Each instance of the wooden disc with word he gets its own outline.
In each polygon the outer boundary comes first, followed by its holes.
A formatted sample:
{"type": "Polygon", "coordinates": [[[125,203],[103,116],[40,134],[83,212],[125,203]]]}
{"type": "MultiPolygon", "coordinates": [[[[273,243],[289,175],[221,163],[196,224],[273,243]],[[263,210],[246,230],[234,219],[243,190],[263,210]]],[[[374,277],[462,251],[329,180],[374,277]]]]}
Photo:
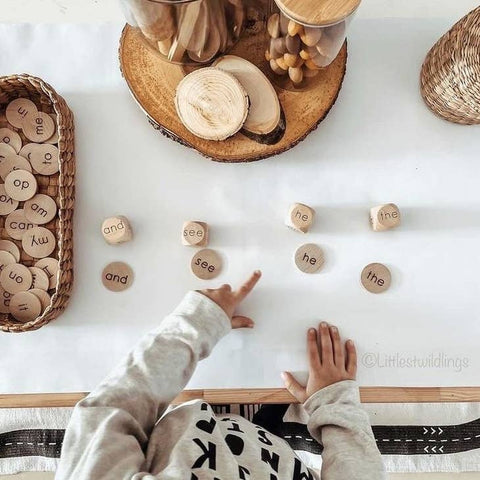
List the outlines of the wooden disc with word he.
{"type": "Polygon", "coordinates": [[[305,273],[315,273],[320,270],[324,263],[324,255],[321,247],[315,244],[304,244],[298,248],[295,254],[295,263],[299,270],[305,273]]]}
{"type": "Polygon", "coordinates": [[[109,291],[119,292],[127,289],[132,285],[134,277],[133,271],[130,266],[123,262],[112,262],[103,269],[102,276],[102,283],[109,291]]]}
{"type": "Polygon", "coordinates": [[[218,276],[221,271],[222,267],[222,260],[218,253],[213,250],[209,249],[202,249],[196,253],[193,257],[191,261],[191,269],[194,274],[199,278],[205,280],[213,279],[218,276]]]}
{"type": "Polygon", "coordinates": [[[371,263],[364,268],[361,274],[361,282],[367,291],[377,294],[386,291],[390,287],[391,281],[391,274],[389,270],[385,265],[378,263],[371,263]]]}

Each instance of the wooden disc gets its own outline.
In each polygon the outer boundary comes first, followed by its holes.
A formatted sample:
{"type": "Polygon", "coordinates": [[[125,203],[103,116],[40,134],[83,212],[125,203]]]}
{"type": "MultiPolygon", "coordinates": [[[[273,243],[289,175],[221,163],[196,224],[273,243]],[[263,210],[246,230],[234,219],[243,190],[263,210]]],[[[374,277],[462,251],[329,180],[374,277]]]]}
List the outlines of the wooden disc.
{"type": "Polygon", "coordinates": [[[12,238],[16,240],[21,240],[23,236],[26,231],[35,227],[35,225],[27,220],[24,214],[24,209],[18,209],[8,215],[5,221],[5,229],[8,235],[12,238]]]}
{"type": "Polygon", "coordinates": [[[13,170],[5,177],[5,189],[7,194],[14,200],[23,201],[30,199],[36,194],[38,187],[36,179],[33,174],[25,170],[13,170]]]}
{"type": "Polygon", "coordinates": [[[15,243],[8,240],[5,240],[1,239],[0,242],[0,250],[2,251],[6,251],[11,254],[12,254],[16,261],[17,262],[21,261],[20,260],[20,251],[18,247],[15,243]]]}
{"type": "Polygon", "coordinates": [[[305,273],[315,273],[320,270],[324,263],[324,255],[321,247],[315,244],[306,244],[301,246],[296,250],[295,255],[295,264],[299,270],[305,273]]]}
{"type": "Polygon", "coordinates": [[[31,289],[38,289],[46,291],[49,289],[49,279],[45,271],[38,267],[28,267],[32,275],[32,282],[31,289]]]}
{"type": "MultiPolygon", "coordinates": [[[[40,289],[30,289],[28,292],[32,293],[40,300],[42,308],[42,312],[43,311],[49,306],[51,302],[51,298],[49,294],[45,291],[40,289]]],[[[0,300],[1,302],[1,297],[0,300]]]]}
{"type": "Polygon", "coordinates": [[[102,283],[107,289],[115,292],[119,292],[125,290],[131,286],[133,282],[134,278],[134,273],[130,266],[123,262],[112,262],[103,269],[102,276],[102,283]]]}
{"type": "Polygon", "coordinates": [[[36,262],[34,266],[42,269],[47,275],[49,279],[49,289],[52,289],[56,287],[58,271],[59,271],[59,262],[56,258],[47,257],[43,258],[36,262]]]}
{"type": "Polygon", "coordinates": [[[8,128],[0,128],[0,143],[4,143],[11,147],[15,150],[15,154],[19,152],[22,146],[22,141],[20,135],[16,132],[8,128]]]}
{"type": "Polygon", "coordinates": [[[55,236],[51,231],[46,228],[37,226],[27,230],[22,237],[22,248],[27,254],[34,258],[42,258],[47,257],[54,251],[56,244],[55,236]]]}
{"type": "Polygon", "coordinates": [[[32,172],[32,168],[29,161],[24,157],[18,154],[14,154],[12,155],[8,155],[4,160],[0,162],[0,176],[4,181],[8,174],[15,170],[24,170],[31,173],[32,172]]]}
{"type": "Polygon", "coordinates": [[[14,264],[17,263],[17,262],[14,256],[10,253],[6,251],[0,251],[0,273],[6,265],[14,264]]]}
{"type": "Polygon", "coordinates": [[[26,138],[34,142],[44,142],[53,136],[55,132],[55,124],[53,119],[46,113],[37,111],[36,113],[33,113],[28,116],[23,123],[23,132],[26,138]]]}
{"type": "Polygon", "coordinates": [[[16,152],[13,147],[5,143],[0,143],[0,164],[2,163],[7,156],[16,154],[16,152]]]}
{"type": "Polygon", "coordinates": [[[26,151],[27,157],[36,173],[44,175],[53,175],[59,171],[59,151],[56,146],[48,144],[34,144],[26,151]]]}
{"type": "Polygon", "coordinates": [[[385,265],[378,263],[373,263],[366,266],[363,270],[361,274],[361,282],[365,289],[372,293],[376,294],[381,293],[385,291],[390,287],[391,281],[391,274],[389,270],[385,265]]]}
{"type": "Polygon", "coordinates": [[[24,122],[26,118],[29,114],[36,114],[38,110],[34,102],[26,98],[22,98],[20,97],[10,102],[7,107],[5,113],[6,118],[9,123],[13,126],[17,128],[22,128],[24,122]]]}
{"type": "Polygon", "coordinates": [[[5,265],[0,274],[0,283],[4,290],[12,294],[22,291],[26,291],[30,289],[32,282],[32,275],[28,268],[20,264],[16,263],[14,264],[5,265]]]}
{"type": "Polygon", "coordinates": [[[55,127],[55,131],[53,135],[47,141],[46,139],[44,143],[53,144],[58,144],[59,140],[59,132],[57,124],[57,119],[56,114],[52,113],[49,113],[50,116],[54,122],[55,127]]]}
{"type": "Polygon", "coordinates": [[[6,193],[4,184],[0,184],[0,215],[7,215],[13,212],[17,207],[19,203],[18,201],[13,199],[6,193]]]}
{"type": "Polygon", "coordinates": [[[182,241],[184,244],[193,246],[198,245],[205,245],[205,242],[207,234],[207,225],[202,222],[189,221],[184,223],[182,231],[182,241]]]}
{"type": "Polygon", "coordinates": [[[12,296],[13,295],[6,291],[0,286],[0,313],[9,313],[10,311],[9,304],[10,306],[10,300],[12,296]]]}
{"type": "MultiPolygon", "coordinates": [[[[55,200],[50,196],[43,194],[36,194],[34,197],[26,201],[24,205],[24,213],[26,218],[33,223],[40,225],[48,223],[55,217],[57,210],[57,206],[55,200]]],[[[0,193],[0,207],[1,205],[1,195],[0,193]]]]}
{"type": "Polygon", "coordinates": [[[211,249],[203,249],[195,253],[191,261],[191,269],[194,274],[199,278],[205,280],[213,279],[218,276],[221,271],[222,267],[222,260],[219,254],[215,251],[211,249]]]}
{"type": "MultiPolygon", "coordinates": [[[[182,67],[161,60],[146,44],[137,29],[126,26],[122,35],[120,47],[120,59],[122,72],[135,99],[147,115],[153,126],[169,137],[187,146],[194,148],[204,155],[217,161],[232,162],[244,162],[257,160],[281,153],[291,148],[306,137],[325,117],[335,102],[341,87],[346,68],[347,49],[345,44],[335,60],[326,69],[320,70],[311,88],[301,94],[295,91],[283,90],[275,86],[286,118],[286,130],[284,136],[278,143],[271,145],[258,143],[239,133],[221,142],[214,142],[198,138],[186,129],[176,114],[174,101],[175,91],[184,74],[182,67]]],[[[264,57],[265,46],[264,31],[254,35],[244,35],[230,53],[247,59],[256,65],[271,79],[270,67],[264,57]]]]}
{"type": "Polygon", "coordinates": [[[32,293],[27,291],[23,291],[13,295],[10,301],[10,312],[16,320],[23,322],[27,322],[35,320],[41,313],[42,307],[40,299],[32,293]]]}

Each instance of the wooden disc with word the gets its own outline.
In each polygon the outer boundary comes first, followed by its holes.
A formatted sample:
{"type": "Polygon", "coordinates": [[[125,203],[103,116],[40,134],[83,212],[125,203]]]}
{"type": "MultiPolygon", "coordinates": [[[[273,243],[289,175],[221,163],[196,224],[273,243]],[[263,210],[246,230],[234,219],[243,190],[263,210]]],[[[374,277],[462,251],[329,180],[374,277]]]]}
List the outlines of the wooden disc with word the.
{"type": "MultiPolygon", "coordinates": [[[[44,194],[36,194],[34,197],[26,201],[24,205],[24,212],[26,219],[37,225],[42,225],[51,221],[55,217],[57,210],[57,206],[53,198],[44,194]]],[[[0,207],[1,205],[1,194],[0,196],[0,207]]]]}
{"type": "Polygon", "coordinates": [[[51,117],[46,113],[39,111],[33,113],[28,116],[23,123],[23,132],[26,138],[34,142],[42,142],[47,140],[53,136],[55,132],[55,123],[51,117]]]}
{"type": "Polygon", "coordinates": [[[7,215],[13,212],[18,206],[19,202],[13,199],[6,193],[5,189],[4,184],[0,184],[0,215],[7,215]]]}
{"type": "Polygon", "coordinates": [[[223,262],[219,254],[215,251],[211,249],[203,249],[194,254],[191,263],[191,271],[199,278],[205,280],[209,280],[218,276],[221,271],[223,262]]]}
{"type": "Polygon", "coordinates": [[[389,269],[385,265],[378,263],[371,263],[364,268],[361,274],[361,282],[367,291],[377,294],[386,291],[390,287],[391,281],[391,274],[389,269]]]}
{"type": "Polygon", "coordinates": [[[27,291],[31,293],[32,293],[40,300],[42,308],[42,312],[43,311],[50,305],[51,299],[50,295],[45,291],[40,289],[36,289],[34,288],[27,291]]]}
{"type": "Polygon", "coordinates": [[[27,230],[22,237],[22,247],[27,254],[34,258],[42,258],[47,257],[55,250],[56,242],[55,235],[49,230],[46,228],[37,226],[27,230]]]}
{"type": "Polygon", "coordinates": [[[22,128],[25,120],[29,114],[36,114],[38,110],[34,102],[26,98],[19,98],[15,99],[8,104],[5,113],[6,118],[9,123],[13,126],[17,128],[22,128]]]}
{"type": "Polygon", "coordinates": [[[35,225],[27,220],[24,214],[24,209],[18,209],[8,215],[5,221],[5,229],[8,235],[12,238],[16,240],[21,240],[23,236],[26,231],[35,227],[35,225]]]}
{"type": "MultiPolygon", "coordinates": [[[[326,116],[335,102],[341,87],[346,68],[347,48],[345,44],[336,59],[327,68],[320,70],[315,82],[310,89],[301,92],[285,90],[275,87],[286,118],[286,130],[282,139],[276,144],[261,144],[239,133],[221,142],[205,140],[194,135],[182,124],[176,112],[174,100],[176,87],[185,75],[181,66],[164,61],[147,45],[138,29],[126,26],[123,31],[120,43],[120,62],[123,75],[135,99],[146,114],[151,125],[170,138],[186,146],[191,147],[213,160],[225,162],[245,162],[258,160],[279,154],[293,147],[315,129],[326,116]]],[[[230,53],[246,59],[259,68],[267,77],[271,75],[269,65],[264,57],[266,42],[263,29],[256,34],[250,32],[242,37],[230,53]]]]}
{"type": "Polygon", "coordinates": [[[315,273],[320,270],[324,263],[324,256],[323,251],[319,245],[309,243],[311,244],[305,244],[301,246],[296,250],[294,259],[296,265],[299,270],[305,273],[315,273]]]}
{"type": "Polygon", "coordinates": [[[49,279],[49,289],[55,288],[57,281],[57,276],[59,268],[59,262],[56,258],[47,257],[41,259],[34,264],[34,266],[42,269],[47,275],[49,279]]]}
{"type": "Polygon", "coordinates": [[[13,170],[5,177],[5,189],[7,194],[14,200],[23,201],[30,199],[36,194],[38,187],[37,181],[33,174],[25,170],[13,170]]]}
{"type": "Polygon", "coordinates": [[[103,269],[102,276],[102,283],[107,289],[111,291],[118,292],[125,290],[130,287],[133,282],[134,278],[134,273],[130,266],[123,262],[112,262],[103,269]]]}
{"type": "Polygon", "coordinates": [[[12,254],[16,261],[17,262],[21,261],[20,260],[20,251],[17,245],[13,242],[8,240],[0,239],[0,250],[2,251],[6,251],[11,254],[12,254]]]}
{"type": "Polygon", "coordinates": [[[16,264],[5,265],[0,274],[0,283],[3,289],[12,294],[29,290],[32,284],[32,275],[28,268],[22,264],[14,263],[16,264]]]}
{"type": "Polygon", "coordinates": [[[49,279],[47,275],[44,270],[43,270],[38,267],[28,267],[32,275],[32,282],[31,289],[38,289],[46,291],[49,289],[49,279]]]}
{"type": "Polygon", "coordinates": [[[8,128],[0,128],[0,143],[6,144],[14,149],[16,154],[19,152],[22,146],[22,141],[20,135],[16,132],[8,128]]]}
{"type": "Polygon", "coordinates": [[[40,299],[32,293],[27,291],[23,291],[13,295],[10,301],[10,312],[16,320],[23,322],[27,322],[35,320],[41,313],[42,307],[40,299]]]}

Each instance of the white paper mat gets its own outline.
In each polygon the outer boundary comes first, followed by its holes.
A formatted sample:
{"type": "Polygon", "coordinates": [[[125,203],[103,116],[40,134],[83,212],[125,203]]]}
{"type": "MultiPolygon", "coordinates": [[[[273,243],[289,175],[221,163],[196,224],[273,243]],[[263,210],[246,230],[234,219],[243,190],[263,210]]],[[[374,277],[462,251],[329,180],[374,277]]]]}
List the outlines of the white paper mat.
{"type": "Polygon", "coordinates": [[[231,333],[198,369],[189,386],[211,388],[281,386],[280,370],[305,370],[305,329],[323,318],[338,324],[343,334],[356,340],[360,357],[359,380],[364,385],[477,385],[480,362],[480,298],[478,288],[480,221],[480,139],[478,127],[461,127],[438,120],[424,107],[418,92],[418,74],[424,55],[452,21],[397,20],[355,21],[350,37],[347,75],[337,103],[321,127],[289,153],[247,166],[215,164],[161,136],[150,127],[119,76],[117,53],[121,25],[86,26],[56,25],[18,26],[0,25],[0,73],[28,72],[45,78],[65,97],[76,116],[77,194],[75,225],[75,284],[72,300],[64,316],[37,332],[17,335],[0,334],[0,393],[90,391],[146,331],[154,327],[178,302],[186,290],[206,285],[192,276],[188,265],[194,250],[180,245],[181,224],[186,219],[204,220],[211,225],[211,246],[224,255],[225,269],[214,285],[229,281],[236,284],[256,267],[265,273],[256,293],[246,302],[242,311],[256,317],[256,330],[231,333]],[[137,275],[132,289],[120,294],[109,293],[99,283],[103,265],[115,259],[129,262],[137,275]],[[368,208],[389,200],[399,204],[405,221],[398,231],[371,233],[368,222],[368,208]],[[116,247],[106,245],[99,232],[102,218],[118,212],[129,217],[135,232],[134,242],[116,247]],[[394,274],[389,292],[376,297],[364,291],[358,282],[362,267],[373,261],[385,262],[394,274]],[[291,256],[303,242],[318,242],[326,252],[326,265],[321,274],[309,276],[296,270],[291,256]],[[317,222],[311,234],[301,236],[282,225],[290,202],[304,202],[317,209],[317,222]]]}

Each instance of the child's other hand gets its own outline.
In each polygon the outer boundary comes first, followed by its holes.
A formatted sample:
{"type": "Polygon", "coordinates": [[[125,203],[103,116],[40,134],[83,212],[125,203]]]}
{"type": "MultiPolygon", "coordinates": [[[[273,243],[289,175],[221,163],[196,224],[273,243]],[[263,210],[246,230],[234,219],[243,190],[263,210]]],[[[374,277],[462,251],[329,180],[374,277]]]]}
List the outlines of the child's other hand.
{"type": "Polygon", "coordinates": [[[355,346],[351,340],[347,340],[344,351],[338,330],[335,326],[330,326],[323,321],[318,328],[318,333],[314,328],[308,330],[307,337],[307,345],[309,365],[309,375],[306,387],[297,382],[290,372],[282,372],[282,377],[288,390],[299,402],[303,403],[312,395],[323,388],[335,383],[345,380],[355,380],[357,367],[357,358],[355,346]]]}
{"type": "Polygon", "coordinates": [[[233,291],[229,284],[225,284],[217,289],[211,289],[201,290],[200,292],[218,304],[225,312],[231,320],[232,329],[243,328],[253,328],[254,324],[253,320],[247,317],[234,315],[235,310],[237,307],[254,288],[261,276],[261,272],[257,269],[244,284],[237,290],[233,291]]]}

